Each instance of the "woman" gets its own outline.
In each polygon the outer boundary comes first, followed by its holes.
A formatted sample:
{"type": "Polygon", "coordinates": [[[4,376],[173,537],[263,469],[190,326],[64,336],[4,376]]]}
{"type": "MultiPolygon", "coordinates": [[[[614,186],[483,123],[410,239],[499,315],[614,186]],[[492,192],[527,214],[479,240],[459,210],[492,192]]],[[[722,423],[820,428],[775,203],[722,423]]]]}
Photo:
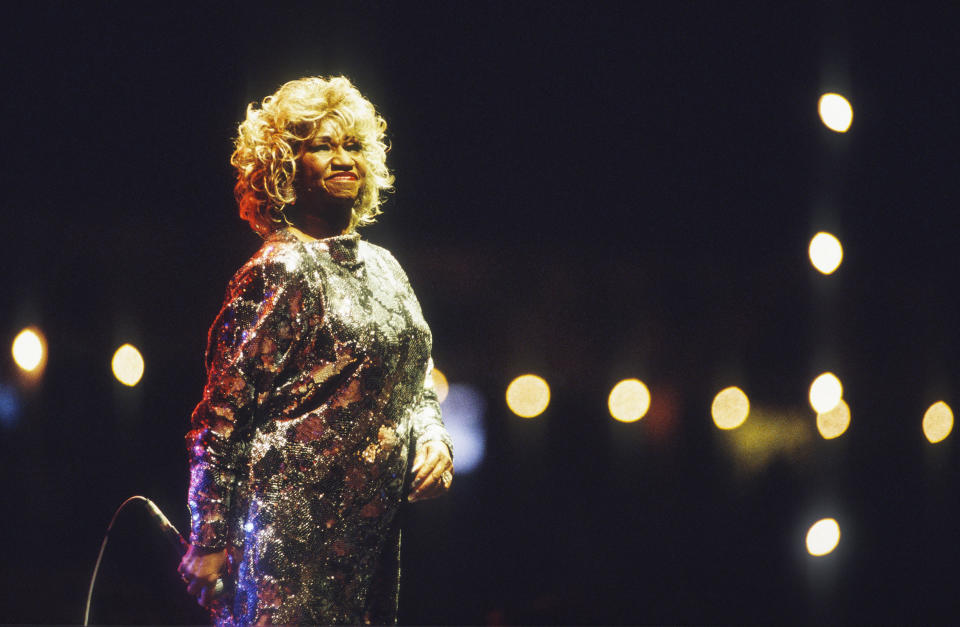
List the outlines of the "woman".
{"type": "Polygon", "coordinates": [[[390,623],[396,621],[399,562],[398,510],[405,495],[411,501],[435,497],[449,489],[452,479],[452,448],[431,383],[431,335],[404,272],[387,251],[361,240],[355,228],[372,223],[379,211],[380,195],[394,181],[386,166],[385,122],[345,77],[301,79],[287,83],[258,107],[249,105],[231,160],[239,174],[235,190],[241,216],[267,241],[237,273],[228,288],[224,305],[210,330],[207,353],[208,380],[187,436],[191,475],[188,503],[192,518],[191,545],[179,568],[190,593],[211,608],[218,623],[390,623]],[[213,588],[221,577],[227,584],[224,594],[214,599],[213,588]]]}

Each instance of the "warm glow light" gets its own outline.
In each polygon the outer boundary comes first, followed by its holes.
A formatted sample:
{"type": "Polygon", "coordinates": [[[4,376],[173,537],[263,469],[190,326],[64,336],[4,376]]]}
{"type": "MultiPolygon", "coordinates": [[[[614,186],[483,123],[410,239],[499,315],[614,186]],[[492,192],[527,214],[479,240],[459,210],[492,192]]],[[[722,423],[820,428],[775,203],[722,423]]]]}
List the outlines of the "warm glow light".
{"type": "Polygon", "coordinates": [[[432,382],[438,398],[438,402],[443,403],[449,392],[449,385],[446,377],[440,370],[433,368],[431,372],[432,382]]]}
{"type": "Polygon", "coordinates": [[[129,386],[135,386],[142,378],[144,371],[144,361],[142,356],[136,348],[129,344],[125,344],[118,348],[113,357],[112,362],[112,369],[115,377],[123,384],[129,386]]]}
{"type": "Polygon", "coordinates": [[[649,409],[651,398],[647,386],[641,381],[637,379],[627,379],[616,384],[609,395],[608,405],[612,418],[622,422],[634,422],[643,417],[649,409]]]}
{"type": "Polygon", "coordinates": [[[15,363],[23,370],[30,373],[36,372],[44,365],[46,358],[46,342],[41,332],[32,326],[22,330],[15,338],[12,345],[12,353],[15,363]]]}
{"type": "Polygon", "coordinates": [[[509,385],[506,392],[506,400],[509,408],[517,415],[524,418],[532,418],[538,416],[547,408],[550,398],[550,391],[547,382],[539,376],[531,374],[525,374],[514,379],[509,385]]]}
{"type": "Polygon", "coordinates": [[[823,274],[828,275],[832,273],[840,266],[843,256],[843,251],[841,243],[834,235],[824,232],[818,232],[811,240],[808,251],[811,262],[815,268],[823,274]]]}
{"type": "Polygon", "coordinates": [[[715,396],[711,408],[711,415],[717,427],[724,430],[734,429],[741,426],[746,420],[749,414],[750,408],[749,400],[746,394],[738,387],[729,387],[722,390],[715,396]]]}
{"type": "Polygon", "coordinates": [[[825,372],[818,376],[811,384],[809,391],[809,401],[814,410],[819,414],[828,412],[836,407],[842,399],[843,393],[842,384],[834,374],[829,372],[825,372]]]}
{"type": "Polygon", "coordinates": [[[826,412],[817,413],[817,428],[821,436],[825,439],[831,439],[836,438],[843,434],[849,426],[851,417],[849,405],[841,399],[837,405],[832,409],[826,412]]]}
{"type": "Polygon", "coordinates": [[[930,406],[924,415],[922,423],[923,431],[927,439],[932,443],[937,443],[948,437],[952,430],[954,419],[953,413],[950,407],[944,401],[939,401],[930,406]]]}
{"type": "Polygon", "coordinates": [[[794,463],[803,464],[809,452],[815,431],[810,423],[809,413],[786,408],[767,407],[751,402],[748,419],[738,428],[726,432],[718,443],[725,447],[732,457],[736,471],[755,476],[762,476],[763,472],[778,460],[794,463]]]}
{"type": "Polygon", "coordinates": [[[840,539],[840,529],[836,520],[832,518],[826,518],[818,521],[811,526],[806,536],[806,544],[808,552],[814,556],[821,556],[831,553],[837,546],[840,539]]]}
{"type": "Polygon", "coordinates": [[[852,107],[848,100],[839,94],[831,93],[826,93],[821,96],[819,100],[818,107],[819,114],[823,123],[830,129],[839,133],[844,133],[849,129],[852,123],[853,115],[852,107]]]}

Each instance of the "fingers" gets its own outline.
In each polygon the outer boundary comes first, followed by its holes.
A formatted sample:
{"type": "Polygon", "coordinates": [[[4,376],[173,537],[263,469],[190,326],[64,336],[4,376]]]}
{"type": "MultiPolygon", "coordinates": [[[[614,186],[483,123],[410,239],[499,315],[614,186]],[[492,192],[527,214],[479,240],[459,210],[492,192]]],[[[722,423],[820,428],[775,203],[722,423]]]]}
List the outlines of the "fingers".
{"type": "Polygon", "coordinates": [[[219,580],[210,581],[204,578],[190,578],[187,576],[182,576],[187,584],[187,592],[192,596],[196,597],[201,606],[207,607],[214,601],[217,596],[216,588],[219,580]]]}
{"type": "Polygon", "coordinates": [[[191,553],[186,554],[177,569],[186,586],[188,593],[197,598],[200,605],[208,607],[213,603],[217,595],[216,587],[220,580],[219,569],[219,553],[210,554],[197,558],[191,553]]]}
{"type": "Polygon", "coordinates": [[[194,578],[189,580],[187,584],[187,591],[191,596],[199,597],[201,593],[205,590],[207,586],[205,582],[198,578],[194,578]]]}
{"type": "Polygon", "coordinates": [[[201,606],[206,607],[210,607],[210,606],[214,600],[215,595],[213,591],[213,586],[202,588],[202,590],[198,598],[198,602],[201,606]]]}
{"type": "Polygon", "coordinates": [[[414,488],[420,485],[430,477],[437,465],[445,466],[442,470],[452,470],[452,463],[446,445],[439,442],[429,441],[419,448],[416,455],[412,469],[414,476],[412,484],[414,488]]]}
{"type": "Polygon", "coordinates": [[[414,483],[416,483],[426,477],[425,475],[421,476],[421,471],[427,458],[432,453],[432,448],[428,442],[427,444],[418,448],[413,464],[411,468],[411,472],[414,476],[414,483]]]}
{"type": "Polygon", "coordinates": [[[440,496],[448,490],[448,485],[443,481],[442,474],[438,477],[431,475],[420,487],[412,493],[410,498],[411,502],[430,499],[440,496]]]}
{"type": "Polygon", "coordinates": [[[427,442],[418,451],[414,462],[413,471],[414,475],[408,500],[412,502],[436,497],[441,495],[447,491],[452,483],[453,467],[446,445],[436,442],[427,442]]]}
{"type": "Polygon", "coordinates": [[[412,469],[413,477],[411,487],[417,489],[420,485],[429,475],[433,465],[437,462],[435,451],[428,445],[418,449],[412,469]]]}

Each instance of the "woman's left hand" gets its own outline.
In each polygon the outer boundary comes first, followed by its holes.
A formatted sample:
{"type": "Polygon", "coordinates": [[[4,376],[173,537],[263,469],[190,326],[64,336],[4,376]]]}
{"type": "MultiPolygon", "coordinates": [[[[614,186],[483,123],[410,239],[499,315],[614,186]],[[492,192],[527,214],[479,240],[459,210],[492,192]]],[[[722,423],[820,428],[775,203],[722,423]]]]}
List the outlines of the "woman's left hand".
{"type": "Polygon", "coordinates": [[[413,473],[411,489],[408,500],[412,502],[438,497],[448,491],[452,483],[453,475],[453,464],[448,448],[443,442],[430,440],[418,447],[411,472],[413,473]]]}

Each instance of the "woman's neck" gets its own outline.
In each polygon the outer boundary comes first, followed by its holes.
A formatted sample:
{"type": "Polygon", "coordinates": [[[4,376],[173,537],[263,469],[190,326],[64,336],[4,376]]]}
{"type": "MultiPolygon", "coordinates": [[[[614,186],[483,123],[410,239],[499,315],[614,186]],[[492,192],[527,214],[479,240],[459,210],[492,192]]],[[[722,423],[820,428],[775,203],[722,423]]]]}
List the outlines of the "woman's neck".
{"type": "Polygon", "coordinates": [[[286,212],[289,220],[296,230],[312,239],[321,239],[341,235],[350,231],[352,212],[352,203],[339,203],[337,204],[328,204],[322,207],[315,207],[311,210],[300,209],[295,205],[288,206],[286,212]]]}

